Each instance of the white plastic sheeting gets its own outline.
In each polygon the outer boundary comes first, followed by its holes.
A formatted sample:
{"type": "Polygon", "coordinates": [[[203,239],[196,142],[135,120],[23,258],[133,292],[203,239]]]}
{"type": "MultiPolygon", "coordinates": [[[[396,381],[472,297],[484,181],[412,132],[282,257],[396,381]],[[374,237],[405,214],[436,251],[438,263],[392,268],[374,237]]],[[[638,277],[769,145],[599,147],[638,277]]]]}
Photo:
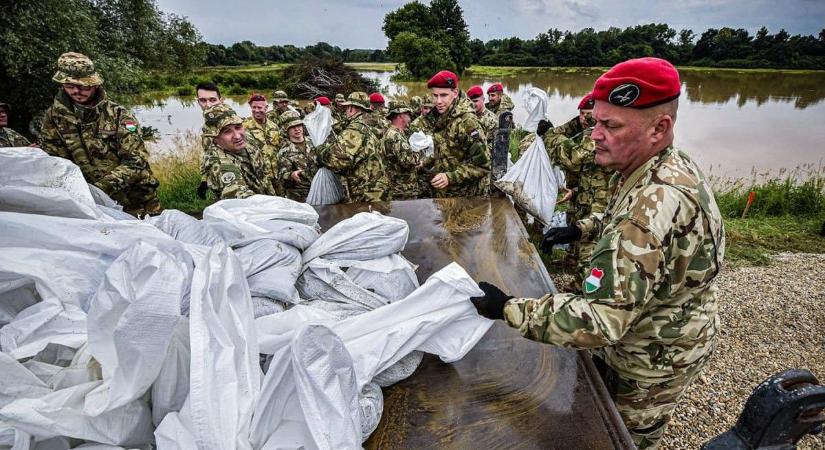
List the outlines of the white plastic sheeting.
{"type": "Polygon", "coordinates": [[[539,121],[544,120],[549,120],[549,98],[547,94],[543,89],[533,87],[526,89],[524,96],[524,104],[525,108],[528,112],[528,116],[522,127],[529,132],[536,132],[539,121]]]}
{"type": "Polygon", "coordinates": [[[311,205],[329,205],[341,202],[345,197],[345,191],[343,185],[335,174],[329,169],[322,167],[316,173],[311,182],[309,191],[307,197],[306,202],[311,205]]]}
{"type": "Polygon", "coordinates": [[[434,142],[432,136],[428,135],[421,131],[416,131],[410,135],[409,142],[412,150],[418,152],[423,152],[427,156],[431,156],[434,151],[434,142]]]}
{"type": "Polygon", "coordinates": [[[16,180],[0,189],[0,199],[15,199],[0,208],[0,449],[62,450],[85,440],[80,449],[107,450],[139,448],[241,450],[287,448],[358,448],[377,426],[384,403],[380,388],[409,375],[421,360],[420,350],[438,354],[447,362],[463,356],[491,326],[477,315],[468,298],[482,293],[461,268],[452,264],[419,287],[414,266],[401,256],[409,231],[406,222],[374,213],[361,213],[320,234],[315,211],[308,205],[266,196],[221,201],[205,209],[203,222],[174,211],[141,221],[125,216],[108,197],[86,185],[75,166],[32,149],[0,150],[0,180],[16,180]],[[7,173],[37,166],[39,180],[63,180],[44,188],[7,173]],[[314,286],[312,302],[287,309],[283,302],[305,303],[294,286],[299,276],[314,286]],[[345,313],[337,316],[320,308],[319,304],[343,306],[345,313]],[[261,369],[260,352],[272,354],[265,377],[261,369]]]}
{"type": "Polygon", "coordinates": [[[315,110],[305,116],[303,120],[305,126],[309,134],[310,139],[316,146],[324,143],[332,129],[332,113],[330,109],[316,103],[315,110]]]}

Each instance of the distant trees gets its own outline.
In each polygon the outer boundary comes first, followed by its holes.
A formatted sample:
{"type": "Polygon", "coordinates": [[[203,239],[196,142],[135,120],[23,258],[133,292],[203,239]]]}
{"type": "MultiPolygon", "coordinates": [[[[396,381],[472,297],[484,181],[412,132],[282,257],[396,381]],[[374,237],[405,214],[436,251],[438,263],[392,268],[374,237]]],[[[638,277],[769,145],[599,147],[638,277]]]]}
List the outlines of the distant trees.
{"type": "Polygon", "coordinates": [[[339,59],[346,62],[386,62],[391,60],[384,50],[370,49],[345,49],[322,42],[302,48],[290,45],[259,46],[250,41],[243,41],[229,46],[210,44],[204,45],[206,55],[205,62],[206,66],[232,66],[254,64],[281,63],[293,63],[307,56],[323,58],[339,59]]]}
{"type": "Polygon", "coordinates": [[[185,70],[203,64],[204,49],[198,30],[183,17],[161,12],[153,0],[7,0],[0,15],[0,90],[0,99],[14,105],[13,125],[22,128],[31,116],[47,107],[58,87],[51,81],[59,54],[70,51],[82,52],[92,58],[110,90],[120,92],[136,91],[141,87],[148,69],[185,70]]]}

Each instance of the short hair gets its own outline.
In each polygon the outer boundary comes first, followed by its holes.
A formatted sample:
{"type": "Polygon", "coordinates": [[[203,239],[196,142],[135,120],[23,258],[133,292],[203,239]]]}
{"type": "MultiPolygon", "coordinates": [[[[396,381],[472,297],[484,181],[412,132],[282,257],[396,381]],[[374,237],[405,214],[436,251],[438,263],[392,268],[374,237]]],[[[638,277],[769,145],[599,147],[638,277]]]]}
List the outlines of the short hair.
{"type": "Polygon", "coordinates": [[[220,91],[217,85],[211,82],[202,82],[197,84],[195,88],[195,93],[197,97],[197,92],[200,90],[212,91],[216,92],[218,97],[220,98],[221,96],[220,91]]]}

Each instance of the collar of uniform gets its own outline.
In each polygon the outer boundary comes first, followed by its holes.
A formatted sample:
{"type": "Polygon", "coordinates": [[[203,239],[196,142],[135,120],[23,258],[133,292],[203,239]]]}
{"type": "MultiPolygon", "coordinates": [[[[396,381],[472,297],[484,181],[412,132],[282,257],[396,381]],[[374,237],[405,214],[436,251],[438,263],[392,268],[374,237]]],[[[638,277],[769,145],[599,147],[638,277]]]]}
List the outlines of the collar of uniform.
{"type": "Polygon", "coordinates": [[[616,196],[617,200],[613,205],[617,205],[621,204],[624,198],[634,186],[656,166],[658,166],[667,155],[673,151],[673,146],[670,145],[653,156],[638,168],[626,179],[620,179],[621,186],[616,196]]]}

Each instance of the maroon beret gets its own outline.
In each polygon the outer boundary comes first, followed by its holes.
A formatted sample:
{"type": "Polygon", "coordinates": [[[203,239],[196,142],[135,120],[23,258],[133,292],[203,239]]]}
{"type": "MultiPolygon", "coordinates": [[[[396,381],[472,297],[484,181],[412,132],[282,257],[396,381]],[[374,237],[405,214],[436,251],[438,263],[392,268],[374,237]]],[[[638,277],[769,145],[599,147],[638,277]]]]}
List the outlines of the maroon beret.
{"type": "Polygon", "coordinates": [[[668,102],[679,97],[681,85],[678,72],[672,64],[663,59],[650,57],[627,60],[614,66],[596,81],[592,94],[594,100],[605,101],[617,106],[641,109],[654,106],[668,102]]]}
{"type": "Polygon", "coordinates": [[[503,92],[503,85],[500,83],[494,83],[487,89],[487,93],[499,92],[503,92]]]}
{"type": "Polygon", "coordinates": [[[369,99],[370,103],[385,103],[385,99],[384,98],[380,93],[376,92],[369,95],[369,99]]]}
{"type": "Polygon", "coordinates": [[[267,101],[264,95],[257,93],[253,93],[249,96],[248,103],[251,103],[255,101],[262,101],[266,102],[267,101]]]}
{"type": "Polygon", "coordinates": [[[458,87],[459,80],[456,74],[450,71],[442,70],[434,75],[428,82],[427,85],[428,88],[444,88],[457,89],[458,87]]]}
{"type": "Polygon", "coordinates": [[[581,110],[586,109],[593,109],[595,101],[592,97],[592,94],[588,93],[589,94],[585,95],[579,103],[577,109],[581,110]]]}
{"type": "Polygon", "coordinates": [[[315,99],[320,105],[324,105],[325,106],[330,105],[330,99],[325,96],[320,96],[315,99]]]}
{"type": "Polygon", "coordinates": [[[483,96],[484,93],[482,87],[478,85],[474,85],[467,90],[467,96],[472,99],[474,99],[478,97],[483,96]]]}

